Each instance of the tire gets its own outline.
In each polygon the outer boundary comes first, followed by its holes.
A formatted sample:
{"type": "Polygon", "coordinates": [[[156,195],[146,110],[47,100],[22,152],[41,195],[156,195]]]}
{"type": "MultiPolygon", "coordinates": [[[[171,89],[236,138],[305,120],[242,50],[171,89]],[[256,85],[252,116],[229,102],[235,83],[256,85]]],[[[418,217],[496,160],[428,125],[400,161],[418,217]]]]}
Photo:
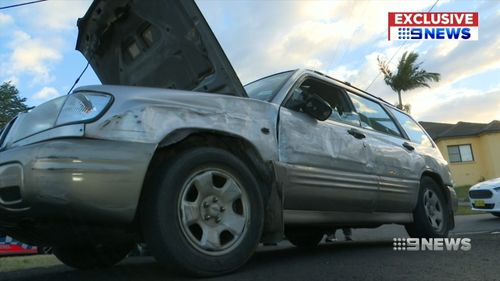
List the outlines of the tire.
{"type": "Polygon", "coordinates": [[[76,245],[66,245],[53,247],[53,252],[56,257],[67,266],[83,270],[102,268],[107,268],[112,266],[124,259],[131,250],[133,246],[130,242],[118,245],[82,245],[84,244],[76,245]]]}
{"type": "Polygon", "coordinates": [[[500,212],[492,212],[491,214],[497,217],[500,217],[500,212]]]}
{"type": "Polygon", "coordinates": [[[450,205],[446,202],[444,192],[433,179],[429,177],[423,177],[421,180],[418,201],[413,214],[414,218],[414,222],[410,224],[405,225],[406,230],[410,237],[417,238],[447,238],[451,224],[450,217],[450,205]]]}
{"type": "Polygon", "coordinates": [[[236,270],[250,258],[260,241],[263,227],[264,207],[257,180],[245,164],[238,158],[223,149],[202,147],[186,151],[177,156],[175,160],[164,164],[155,174],[151,185],[144,197],[142,215],[143,231],[148,248],[161,264],[194,276],[205,277],[224,274],[236,270]]]}
{"type": "Polygon", "coordinates": [[[299,248],[312,248],[317,246],[321,241],[325,233],[312,230],[307,231],[305,230],[286,230],[285,235],[289,241],[291,243],[295,246],[299,248]]]}

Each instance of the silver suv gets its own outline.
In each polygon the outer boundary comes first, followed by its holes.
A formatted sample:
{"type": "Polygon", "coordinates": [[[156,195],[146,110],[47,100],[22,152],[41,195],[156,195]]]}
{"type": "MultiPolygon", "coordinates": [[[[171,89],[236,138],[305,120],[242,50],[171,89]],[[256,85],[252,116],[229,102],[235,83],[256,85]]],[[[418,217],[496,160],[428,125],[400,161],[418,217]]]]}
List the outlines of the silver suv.
{"type": "Polygon", "coordinates": [[[217,275],[235,270],[248,260],[260,242],[275,243],[285,236],[294,246],[305,247],[317,245],[328,230],[339,227],[373,227],[394,223],[404,225],[411,237],[445,237],[454,226],[453,211],[456,205],[456,198],[447,164],[431,139],[411,117],[382,100],[352,86],[315,71],[303,70],[286,71],[258,80],[243,87],[205,20],[193,1],[136,1],[128,0],[104,1],[96,0],[79,23],[77,48],[89,61],[104,85],[77,88],[72,94],[54,99],[11,121],[2,133],[0,143],[0,231],[26,243],[53,246],[55,255],[66,264],[80,269],[110,266],[122,260],[136,242],[145,242],[159,262],[199,276],[217,275]]]}

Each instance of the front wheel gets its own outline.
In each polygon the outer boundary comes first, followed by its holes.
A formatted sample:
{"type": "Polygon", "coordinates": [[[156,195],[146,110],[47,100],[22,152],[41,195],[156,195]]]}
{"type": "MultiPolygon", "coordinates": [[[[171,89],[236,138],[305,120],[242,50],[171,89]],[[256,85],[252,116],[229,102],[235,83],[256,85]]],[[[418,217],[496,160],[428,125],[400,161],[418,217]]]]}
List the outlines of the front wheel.
{"type": "Polygon", "coordinates": [[[156,173],[155,181],[146,195],[142,217],[144,234],[149,248],[158,261],[166,266],[172,266],[189,274],[197,276],[214,276],[234,271],[246,262],[255,250],[260,240],[263,226],[263,202],[256,179],[248,168],[241,160],[225,150],[214,148],[195,148],[177,156],[175,160],[164,164],[156,173]]]}
{"type": "Polygon", "coordinates": [[[413,213],[414,217],[414,222],[410,224],[405,225],[406,230],[411,237],[420,238],[441,238],[448,237],[448,233],[451,225],[449,205],[446,201],[443,191],[433,179],[428,177],[422,177],[420,184],[420,188],[417,206],[413,213]]]}

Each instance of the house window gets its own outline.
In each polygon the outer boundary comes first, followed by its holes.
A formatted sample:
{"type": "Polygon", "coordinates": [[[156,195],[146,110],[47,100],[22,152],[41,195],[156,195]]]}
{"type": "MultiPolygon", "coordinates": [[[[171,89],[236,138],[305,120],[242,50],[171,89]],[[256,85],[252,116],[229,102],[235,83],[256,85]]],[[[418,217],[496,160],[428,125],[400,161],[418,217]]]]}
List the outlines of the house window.
{"type": "Polygon", "coordinates": [[[455,162],[465,162],[474,161],[473,156],[472,149],[470,144],[467,144],[463,145],[458,145],[448,146],[447,148],[450,162],[454,163],[455,162]]]}

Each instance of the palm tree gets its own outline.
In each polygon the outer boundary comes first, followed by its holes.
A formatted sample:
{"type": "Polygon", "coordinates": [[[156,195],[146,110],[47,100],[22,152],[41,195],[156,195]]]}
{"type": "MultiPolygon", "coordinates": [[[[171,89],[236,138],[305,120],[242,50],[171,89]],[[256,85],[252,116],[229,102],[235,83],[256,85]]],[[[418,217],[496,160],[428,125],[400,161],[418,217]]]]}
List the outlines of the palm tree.
{"type": "Polygon", "coordinates": [[[402,109],[403,105],[401,95],[402,92],[422,87],[426,87],[430,88],[428,82],[431,81],[439,82],[440,78],[440,74],[438,73],[428,72],[420,68],[422,62],[418,63],[416,62],[419,55],[413,52],[405,52],[402,56],[398,64],[395,74],[391,71],[387,61],[382,61],[379,57],[377,58],[380,70],[383,74],[385,83],[393,89],[398,95],[399,101],[398,108],[402,109]]]}

